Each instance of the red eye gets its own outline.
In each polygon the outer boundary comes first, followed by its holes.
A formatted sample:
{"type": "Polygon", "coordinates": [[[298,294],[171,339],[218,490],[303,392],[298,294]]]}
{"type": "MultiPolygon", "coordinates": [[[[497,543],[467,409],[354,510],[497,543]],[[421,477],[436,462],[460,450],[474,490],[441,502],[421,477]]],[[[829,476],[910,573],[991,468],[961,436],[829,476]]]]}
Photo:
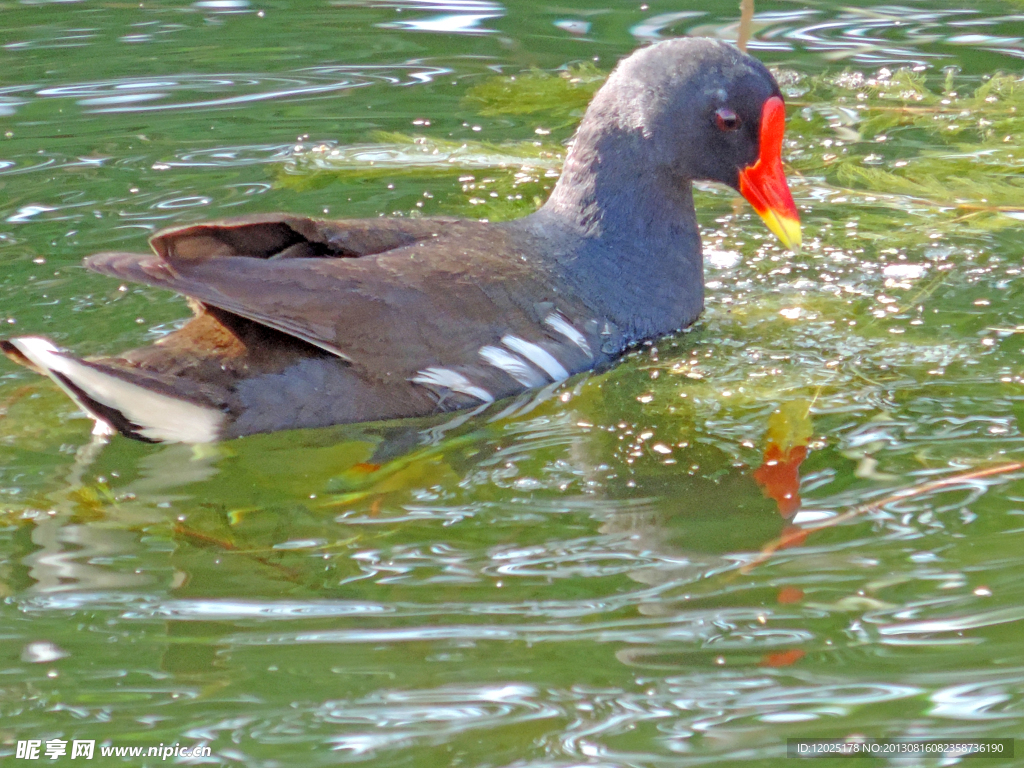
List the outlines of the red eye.
{"type": "Polygon", "coordinates": [[[715,119],[718,129],[724,131],[733,131],[738,129],[741,125],[741,121],[737,114],[732,110],[727,108],[720,108],[715,113],[715,119]]]}

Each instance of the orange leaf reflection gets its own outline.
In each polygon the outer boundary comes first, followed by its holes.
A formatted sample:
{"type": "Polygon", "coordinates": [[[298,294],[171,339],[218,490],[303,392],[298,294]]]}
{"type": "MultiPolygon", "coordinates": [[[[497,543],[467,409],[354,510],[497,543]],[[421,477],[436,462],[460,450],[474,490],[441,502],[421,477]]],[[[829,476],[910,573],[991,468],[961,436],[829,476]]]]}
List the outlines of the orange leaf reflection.
{"type": "Polygon", "coordinates": [[[804,597],[804,591],[797,587],[791,587],[787,586],[779,589],[776,600],[780,604],[790,604],[800,602],[804,597]]]}
{"type": "Polygon", "coordinates": [[[758,666],[769,667],[785,667],[794,664],[805,656],[805,651],[797,649],[788,650],[764,655],[761,660],[758,666]]]}

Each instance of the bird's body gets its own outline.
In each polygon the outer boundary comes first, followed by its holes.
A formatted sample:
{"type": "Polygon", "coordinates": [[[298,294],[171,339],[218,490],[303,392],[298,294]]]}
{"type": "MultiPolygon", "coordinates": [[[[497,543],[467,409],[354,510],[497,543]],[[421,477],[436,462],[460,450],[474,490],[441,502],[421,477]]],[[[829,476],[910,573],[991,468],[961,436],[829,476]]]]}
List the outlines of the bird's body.
{"type": "MultiPolygon", "coordinates": [[[[107,253],[88,258],[87,267],[111,276],[177,291],[193,300],[195,319],[153,345],[109,358],[78,361],[38,337],[0,342],[9,357],[49,375],[105,428],[141,439],[203,442],[266,431],[413,416],[481,405],[609,363],[632,344],[681,329],[695,320],[704,306],[701,250],[690,181],[706,177],[741,187],[746,170],[765,161],[764,137],[769,105],[782,102],[773,79],[758,62],[723,44],[699,39],[663,42],[620,63],[588,110],[551,199],[536,213],[513,222],[493,223],[444,218],[323,221],[283,215],[254,216],[166,231],[153,238],[154,255],[107,253]],[[689,147],[671,132],[696,135],[689,147]]],[[[779,167],[770,183],[756,183],[778,195],[779,178],[787,200],[766,204],[772,214],[796,219],[779,167]]]]}

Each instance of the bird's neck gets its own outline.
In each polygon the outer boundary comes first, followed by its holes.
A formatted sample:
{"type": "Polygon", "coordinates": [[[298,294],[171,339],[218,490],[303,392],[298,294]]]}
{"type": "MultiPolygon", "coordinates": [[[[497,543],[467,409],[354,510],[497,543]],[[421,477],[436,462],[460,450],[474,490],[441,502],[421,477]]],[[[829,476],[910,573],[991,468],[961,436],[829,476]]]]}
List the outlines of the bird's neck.
{"type": "Polygon", "coordinates": [[[560,265],[579,293],[597,302],[613,321],[621,325],[633,342],[692,324],[703,308],[703,269],[700,238],[693,203],[691,184],[652,169],[640,133],[615,130],[597,136],[584,124],[568,157],[559,181],[545,206],[534,216],[550,230],[566,231],[567,248],[561,250],[560,265]]]}

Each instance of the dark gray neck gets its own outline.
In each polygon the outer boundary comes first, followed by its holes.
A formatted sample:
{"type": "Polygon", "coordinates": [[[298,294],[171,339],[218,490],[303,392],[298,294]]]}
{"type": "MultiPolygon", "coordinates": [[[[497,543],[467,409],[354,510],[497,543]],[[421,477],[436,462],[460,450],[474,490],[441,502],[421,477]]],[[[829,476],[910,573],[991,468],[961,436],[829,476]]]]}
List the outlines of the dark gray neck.
{"type": "Polygon", "coordinates": [[[584,301],[618,325],[630,343],[692,324],[703,308],[703,269],[700,240],[689,181],[670,178],[666,172],[653,170],[641,132],[603,123],[587,122],[582,126],[552,196],[541,210],[522,222],[527,225],[540,225],[539,230],[556,240],[554,250],[559,269],[584,301]]]}

